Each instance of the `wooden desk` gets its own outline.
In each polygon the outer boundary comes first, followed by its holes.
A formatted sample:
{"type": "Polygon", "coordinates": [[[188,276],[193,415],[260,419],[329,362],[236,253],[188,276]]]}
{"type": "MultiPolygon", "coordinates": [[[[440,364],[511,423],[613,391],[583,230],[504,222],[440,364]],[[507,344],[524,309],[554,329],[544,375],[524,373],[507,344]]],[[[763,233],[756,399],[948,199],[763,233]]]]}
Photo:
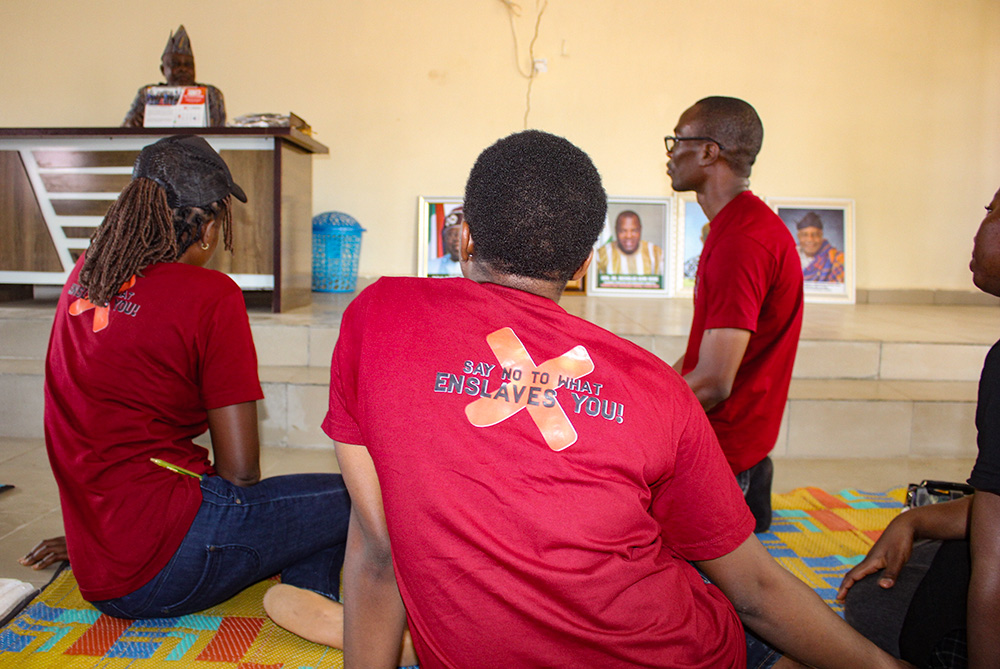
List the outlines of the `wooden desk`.
{"type": "Polygon", "coordinates": [[[201,128],[179,129],[147,128],[0,128],[0,285],[62,285],[112,202],[130,179],[132,165],[141,148],[169,134],[197,134],[203,136],[225,159],[236,181],[248,195],[247,205],[233,199],[233,255],[219,249],[208,266],[226,272],[246,291],[273,291],[272,308],[275,313],[308,304],[311,300],[312,153],[328,153],[328,147],[292,128],[201,128]]]}

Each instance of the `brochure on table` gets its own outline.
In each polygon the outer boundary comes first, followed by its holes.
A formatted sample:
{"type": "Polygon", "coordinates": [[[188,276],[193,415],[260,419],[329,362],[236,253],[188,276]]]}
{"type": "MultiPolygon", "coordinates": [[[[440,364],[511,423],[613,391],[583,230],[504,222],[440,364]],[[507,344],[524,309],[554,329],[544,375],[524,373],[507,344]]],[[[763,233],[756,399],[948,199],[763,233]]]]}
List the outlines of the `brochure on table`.
{"type": "Polygon", "coordinates": [[[146,89],[144,120],[144,127],[207,127],[207,111],[206,86],[151,86],[146,89]]]}

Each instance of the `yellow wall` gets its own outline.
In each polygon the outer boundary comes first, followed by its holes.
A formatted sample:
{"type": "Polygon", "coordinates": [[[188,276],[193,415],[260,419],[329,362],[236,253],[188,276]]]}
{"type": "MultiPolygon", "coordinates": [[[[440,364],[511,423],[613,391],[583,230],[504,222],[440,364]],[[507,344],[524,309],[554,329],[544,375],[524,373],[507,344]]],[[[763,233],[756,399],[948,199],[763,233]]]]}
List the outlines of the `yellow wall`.
{"type": "MultiPolygon", "coordinates": [[[[534,81],[528,125],[566,136],[592,154],[610,195],[669,196],[662,139],[687,105],[708,94],[736,95],[754,103],[763,118],[766,139],[751,184],[758,195],[855,199],[858,288],[972,289],[967,266],[973,232],[1000,179],[1000,1],[984,0],[548,0],[535,50],[549,68],[534,81]]],[[[502,0],[301,0],[289,3],[260,0],[85,1],[3,0],[0,13],[0,126],[117,126],[139,85],[159,81],[158,59],[171,29],[185,23],[197,57],[198,78],[224,90],[230,117],[251,112],[295,112],[310,122],[332,154],[315,159],[314,209],[347,211],[366,226],[360,274],[413,274],[416,269],[416,202],[418,195],[461,195],[467,173],[478,152],[497,138],[523,128],[527,81],[517,73],[509,14],[502,0]]],[[[523,11],[515,23],[523,66],[536,12],[535,0],[517,0],[523,11]]]]}

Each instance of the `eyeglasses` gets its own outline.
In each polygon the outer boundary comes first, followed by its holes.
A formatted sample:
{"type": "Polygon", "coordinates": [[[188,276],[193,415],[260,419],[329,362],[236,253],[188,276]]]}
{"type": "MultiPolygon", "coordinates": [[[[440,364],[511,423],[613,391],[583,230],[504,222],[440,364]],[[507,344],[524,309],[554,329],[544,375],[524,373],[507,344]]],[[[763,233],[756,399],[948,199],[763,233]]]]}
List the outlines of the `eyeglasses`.
{"type": "Polygon", "coordinates": [[[688,137],[666,136],[664,139],[667,152],[672,153],[680,141],[692,141],[696,140],[705,141],[716,143],[721,151],[726,151],[725,147],[718,141],[710,137],[688,137]]]}

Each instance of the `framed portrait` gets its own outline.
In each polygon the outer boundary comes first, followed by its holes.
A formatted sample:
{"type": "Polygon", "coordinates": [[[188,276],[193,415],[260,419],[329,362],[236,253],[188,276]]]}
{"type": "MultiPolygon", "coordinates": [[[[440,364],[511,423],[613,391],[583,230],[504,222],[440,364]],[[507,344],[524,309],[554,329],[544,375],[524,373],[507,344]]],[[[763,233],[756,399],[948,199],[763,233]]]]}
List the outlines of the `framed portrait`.
{"type": "Polygon", "coordinates": [[[653,297],[669,296],[672,290],[673,262],[671,242],[673,235],[672,199],[668,198],[609,198],[606,222],[595,246],[595,252],[587,276],[587,294],[653,297]]]}
{"type": "Polygon", "coordinates": [[[805,299],[809,302],[834,302],[855,303],[854,200],[836,199],[831,200],[784,198],[767,198],[766,202],[782,220],[795,240],[803,270],[805,299]]]}
{"type": "Polygon", "coordinates": [[[571,280],[566,283],[564,290],[564,294],[575,294],[582,295],[586,293],[586,275],[577,280],[571,280]]]}
{"type": "Polygon", "coordinates": [[[464,218],[462,197],[428,197],[420,196],[418,202],[418,277],[443,277],[462,276],[459,261],[459,235],[464,218]]]}
{"type": "Polygon", "coordinates": [[[674,269],[674,296],[693,296],[695,278],[702,249],[709,230],[709,221],[698,202],[694,193],[684,192],[676,195],[676,217],[674,246],[675,250],[674,269]]]}

